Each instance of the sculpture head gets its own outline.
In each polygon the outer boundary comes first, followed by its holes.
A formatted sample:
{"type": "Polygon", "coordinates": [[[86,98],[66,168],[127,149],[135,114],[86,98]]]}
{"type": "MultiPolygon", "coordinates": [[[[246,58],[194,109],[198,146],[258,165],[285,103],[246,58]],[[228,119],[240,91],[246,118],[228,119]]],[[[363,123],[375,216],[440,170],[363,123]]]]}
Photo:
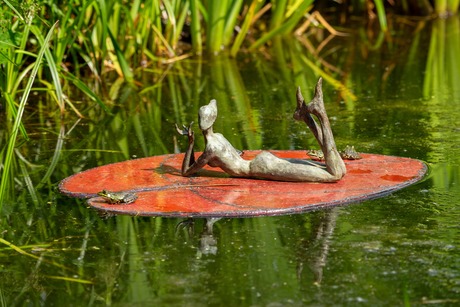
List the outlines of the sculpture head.
{"type": "Polygon", "coordinates": [[[202,106],[199,110],[199,125],[201,130],[206,130],[212,127],[217,117],[217,103],[215,99],[212,99],[208,105],[206,105],[202,106]]]}

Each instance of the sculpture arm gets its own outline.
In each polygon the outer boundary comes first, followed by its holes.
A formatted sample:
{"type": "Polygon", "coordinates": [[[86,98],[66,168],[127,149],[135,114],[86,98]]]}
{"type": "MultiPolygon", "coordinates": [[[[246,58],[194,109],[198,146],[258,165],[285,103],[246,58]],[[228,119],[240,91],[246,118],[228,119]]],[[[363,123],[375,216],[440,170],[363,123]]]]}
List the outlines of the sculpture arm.
{"type": "Polygon", "coordinates": [[[181,172],[183,176],[188,176],[195,173],[206,165],[210,161],[209,155],[205,151],[195,162],[194,151],[194,133],[191,128],[193,121],[188,127],[184,127],[183,131],[176,126],[177,131],[182,135],[187,135],[189,142],[188,148],[185,154],[184,160],[183,160],[181,172]]]}
{"type": "Polygon", "coordinates": [[[190,131],[188,135],[189,137],[189,145],[187,150],[185,154],[184,160],[183,160],[181,172],[183,176],[187,176],[185,174],[190,167],[195,163],[194,150],[194,135],[193,130],[190,134],[190,131]]]}
{"type": "Polygon", "coordinates": [[[189,176],[195,173],[208,164],[209,160],[210,160],[207,154],[205,153],[201,154],[196,161],[192,162],[193,152],[193,147],[192,150],[188,150],[184,159],[182,166],[182,175],[185,176],[189,176]]]}

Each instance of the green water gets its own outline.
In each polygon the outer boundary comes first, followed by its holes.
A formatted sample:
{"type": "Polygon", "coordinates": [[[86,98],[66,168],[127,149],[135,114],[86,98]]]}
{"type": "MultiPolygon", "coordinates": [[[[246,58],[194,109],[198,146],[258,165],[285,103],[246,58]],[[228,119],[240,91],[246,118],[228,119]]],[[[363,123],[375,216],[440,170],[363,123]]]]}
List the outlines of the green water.
{"type": "MultiPolygon", "coordinates": [[[[0,288],[0,306],[34,305],[59,306],[113,305],[120,306],[163,305],[180,306],[256,306],[313,305],[416,306],[426,304],[445,306],[460,304],[460,128],[459,123],[460,89],[460,35],[458,18],[423,25],[418,32],[415,27],[401,27],[392,40],[374,47],[375,38],[363,38],[362,34],[334,40],[321,51],[320,58],[311,56],[302,41],[292,38],[275,41],[265,55],[249,55],[234,61],[223,56],[206,60],[190,59],[136,73],[142,85],[139,90],[121,84],[114,79],[106,84],[106,91],[117,103],[111,116],[91,104],[74,98],[86,119],[79,120],[70,110],[62,122],[57,114],[29,109],[25,125],[33,140],[19,148],[14,165],[11,194],[3,205],[0,227],[0,288]],[[219,116],[215,126],[239,149],[302,149],[316,147],[314,139],[304,126],[291,120],[295,104],[295,87],[301,85],[305,98],[311,98],[313,86],[320,75],[325,78],[324,89],[326,105],[338,146],[353,145],[360,151],[416,158],[426,161],[431,171],[424,181],[383,198],[328,210],[289,216],[220,220],[215,223],[212,234],[204,228],[205,220],[196,220],[193,228],[176,227],[181,219],[150,218],[121,216],[102,218],[81,201],[64,197],[57,192],[57,182],[74,173],[100,165],[134,158],[175,152],[175,146],[184,151],[185,139],[175,141],[173,124],[196,121],[198,107],[215,97],[219,102],[219,116]],[[20,247],[23,253],[8,246],[4,242],[20,247]]],[[[8,124],[0,132],[2,147],[7,137],[8,124]]],[[[197,148],[203,148],[203,140],[197,135],[197,148]]],[[[38,95],[39,106],[47,97],[38,95]]]]}

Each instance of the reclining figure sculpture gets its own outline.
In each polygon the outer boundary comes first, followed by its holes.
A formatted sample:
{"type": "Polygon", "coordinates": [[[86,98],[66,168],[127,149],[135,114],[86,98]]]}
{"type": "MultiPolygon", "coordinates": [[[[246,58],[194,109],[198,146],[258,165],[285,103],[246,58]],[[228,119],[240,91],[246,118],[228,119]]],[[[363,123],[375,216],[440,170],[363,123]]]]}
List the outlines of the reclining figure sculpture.
{"type": "Polygon", "coordinates": [[[230,143],[222,134],[213,132],[213,125],[217,116],[217,105],[216,100],[211,100],[209,104],[201,107],[199,111],[199,125],[205,138],[205,150],[195,161],[194,152],[194,133],[191,127],[193,123],[183,129],[176,128],[179,134],[188,136],[188,147],[182,165],[182,176],[189,176],[197,172],[206,165],[213,167],[219,167],[227,173],[235,177],[245,177],[283,181],[322,182],[335,182],[341,179],[346,173],[346,167],[336,147],[329,120],[324,106],[322,90],[322,79],[320,78],[317,83],[314,97],[310,103],[306,104],[303,98],[299,87],[296,94],[297,106],[293,116],[295,120],[304,121],[314,135],[324,154],[325,166],[306,163],[300,160],[292,161],[279,158],[267,151],[263,151],[252,160],[246,160],[241,157],[241,153],[233,147],[230,143]],[[312,115],[317,117],[319,124],[313,119],[312,115]]]}

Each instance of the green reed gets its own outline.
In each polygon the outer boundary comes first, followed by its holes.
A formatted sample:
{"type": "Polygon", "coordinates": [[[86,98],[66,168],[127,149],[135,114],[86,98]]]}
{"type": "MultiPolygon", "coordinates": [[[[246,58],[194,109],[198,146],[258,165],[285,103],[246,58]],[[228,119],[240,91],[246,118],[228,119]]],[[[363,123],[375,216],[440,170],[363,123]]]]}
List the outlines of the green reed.
{"type": "Polygon", "coordinates": [[[450,14],[454,14],[458,12],[459,4],[460,6],[460,1],[458,0],[436,0],[438,1],[434,1],[434,4],[436,13],[442,16],[446,16],[450,14]]]}
{"type": "MultiPolygon", "coordinates": [[[[59,65],[50,65],[55,94],[55,99],[62,113],[66,103],[76,111],[75,107],[60,87],[59,79],[68,81],[79,88],[102,108],[108,110],[106,103],[78,81],[81,74],[89,70],[98,81],[104,74],[115,71],[119,77],[135,84],[136,72],[146,67],[158,66],[161,62],[168,58],[175,60],[181,59],[183,54],[201,54],[205,51],[214,54],[228,49],[233,57],[245,50],[254,51],[270,43],[274,37],[292,34],[294,30],[311,12],[314,2],[294,0],[258,1],[227,0],[218,2],[207,0],[136,0],[129,7],[121,0],[102,1],[92,0],[79,1],[69,0],[58,3],[40,0],[30,1],[30,6],[35,8],[37,17],[33,27],[17,24],[23,34],[17,50],[24,50],[28,35],[30,31],[40,39],[39,33],[45,32],[48,23],[60,22],[60,26],[56,29],[57,39],[53,41],[52,49],[45,54],[48,62],[54,62],[59,65]],[[185,43],[188,35],[191,45],[185,43]]],[[[375,11],[383,31],[388,31],[385,2],[381,0],[374,0],[375,11]]],[[[18,67],[18,61],[24,60],[24,54],[15,54],[14,65],[10,65],[8,76],[8,87],[12,89],[15,78],[14,66],[18,67]]],[[[358,13],[365,12],[369,1],[359,0],[350,3],[350,11],[358,13]]],[[[454,12],[458,6],[458,0],[436,2],[439,10],[445,9],[454,12]]],[[[10,20],[22,14],[21,9],[4,0],[9,11],[5,19],[10,20]]],[[[397,9],[400,5],[410,11],[410,5],[396,4],[389,8],[397,9]]],[[[5,44],[11,43],[6,35],[1,35],[0,40],[5,44]]]]}
{"type": "MultiPolygon", "coordinates": [[[[36,57],[36,60],[32,67],[31,73],[28,80],[20,101],[19,106],[16,111],[14,122],[6,150],[4,154],[4,160],[0,186],[0,211],[4,201],[4,197],[8,189],[9,177],[15,148],[18,134],[21,126],[23,113],[36,76],[38,71],[41,66],[43,57],[48,49],[48,44],[51,39],[55,27],[57,24],[56,22],[49,31],[45,39],[43,41],[38,31],[37,33],[39,42],[41,42],[41,47],[36,57]]],[[[14,110],[14,101],[11,101],[10,107],[14,110]]],[[[27,27],[26,28],[30,27],[30,20],[27,27]]],[[[52,65],[52,62],[47,64],[52,65]]]]}
{"type": "MultiPolygon", "coordinates": [[[[435,21],[431,30],[431,36],[426,65],[426,72],[423,87],[423,94],[425,99],[430,99],[434,96],[441,96],[445,89],[450,87],[455,89],[460,79],[460,74],[459,70],[460,64],[457,54],[460,50],[460,22],[458,18],[452,18],[447,20],[443,19],[439,19],[435,21]]],[[[452,101],[459,101],[457,97],[452,101]]]]}
{"type": "MultiPolygon", "coordinates": [[[[42,33],[49,23],[60,21],[60,25],[57,29],[57,39],[53,43],[51,54],[54,61],[63,65],[51,73],[56,86],[57,100],[62,112],[64,105],[65,96],[56,84],[62,67],[71,66],[66,72],[77,77],[88,68],[95,77],[99,78],[104,74],[112,70],[130,83],[134,83],[136,68],[155,65],[164,58],[175,59],[185,53],[201,54],[206,46],[206,52],[218,53],[225,49],[231,49],[233,57],[245,47],[243,43],[254,39],[246,34],[255,24],[256,19],[261,20],[257,13],[262,13],[263,1],[254,0],[247,3],[241,0],[228,0],[219,2],[203,0],[139,0],[128,6],[121,0],[102,1],[92,0],[79,1],[69,0],[59,3],[37,0],[29,4],[37,11],[37,18],[33,22],[35,28],[33,32],[35,36],[40,28],[42,33]],[[183,43],[187,34],[190,38],[191,47],[183,43]],[[238,34],[234,34],[236,28],[241,28],[238,34]],[[41,17],[47,15],[46,20],[41,17]]],[[[311,8],[312,1],[285,0],[272,2],[271,10],[265,5],[263,15],[271,16],[270,31],[260,39],[253,49],[266,43],[275,35],[289,34],[300,20],[311,8]]],[[[4,0],[11,12],[7,18],[12,19],[21,15],[21,8],[13,6],[8,0],[4,0]]],[[[24,28],[23,43],[19,47],[20,51],[24,48],[29,29],[24,28]]],[[[51,61],[50,54],[46,54],[47,62],[51,61]]],[[[254,29],[255,35],[264,34],[254,29]]],[[[7,42],[6,38],[0,37],[2,41],[7,42]]],[[[21,28],[25,26],[16,25],[21,28]]]]}

